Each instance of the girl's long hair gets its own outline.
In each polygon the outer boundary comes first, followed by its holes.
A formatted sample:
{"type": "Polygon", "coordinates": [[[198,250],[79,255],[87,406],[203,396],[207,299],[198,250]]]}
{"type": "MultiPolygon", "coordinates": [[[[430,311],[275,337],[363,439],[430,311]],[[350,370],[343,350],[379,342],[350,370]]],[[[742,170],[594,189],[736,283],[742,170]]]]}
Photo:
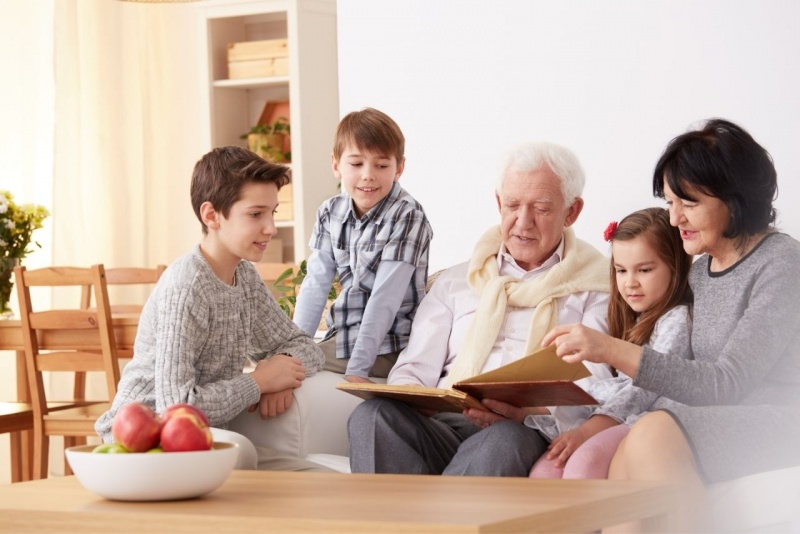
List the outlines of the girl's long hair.
{"type": "Polygon", "coordinates": [[[610,264],[610,275],[611,293],[608,311],[608,326],[610,335],[641,346],[648,342],[659,318],[676,305],[689,302],[691,298],[691,291],[688,284],[688,275],[693,258],[684,251],[678,228],[670,226],[668,210],[662,208],[652,207],[633,212],[621,221],[610,238],[610,242],[630,240],[643,235],[657,255],[669,268],[672,274],[669,287],[663,298],[650,309],[639,315],[624,301],[617,285],[613,253],[610,264]]]}

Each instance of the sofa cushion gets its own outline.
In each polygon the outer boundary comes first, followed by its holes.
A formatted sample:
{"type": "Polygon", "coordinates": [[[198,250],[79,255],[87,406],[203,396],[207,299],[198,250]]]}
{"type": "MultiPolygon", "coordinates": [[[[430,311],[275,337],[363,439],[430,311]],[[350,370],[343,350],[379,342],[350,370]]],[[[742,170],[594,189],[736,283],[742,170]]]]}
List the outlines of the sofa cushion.
{"type": "Polygon", "coordinates": [[[330,454],[318,453],[314,453],[307,456],[306,459],[315,463],[322,465],[340,473],[351,473],[350,467],[349,458],[345,456],[330,454]]]}
{"type": "Polygon", "coordinates": [[[245,411],[231,421],[229,428],[246,436],[258,447],[266,447],[298,456],[302,458],[314,453],[324,453],[345,456],[349,455],[349,445],[346,426],[347,418],[361,399],[336,389],[335,385],[343,381],[343,375],[327,371],[321,371],[313,376],[305,379],[302,386],[294,391],[294,401],[289,410],[275,418],[262,419],[257,412],[249,413],[245,411]]]}

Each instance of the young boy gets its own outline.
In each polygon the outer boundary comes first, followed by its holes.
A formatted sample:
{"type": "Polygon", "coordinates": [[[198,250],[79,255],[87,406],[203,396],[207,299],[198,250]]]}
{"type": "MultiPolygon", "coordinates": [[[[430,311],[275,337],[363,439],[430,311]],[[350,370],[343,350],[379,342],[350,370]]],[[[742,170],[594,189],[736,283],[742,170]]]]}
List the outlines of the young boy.
{"type": "Polygon", "coordinates": [[[261,259],[267,244],[276,232],[273,216],[278,204],[278,189],[290,181],[287,168],[267,162],[248,150],[236,147],[216,148],[201,158],[194,168],[191,185],[191,203],[202,226],[202,241],[191,252],[175,261],[163,274],[143,308],[140,318],[133,359],[125,368],[110,410],[98,419],[95,429],[105,442],[110,441],[112,420],[119,407],[134,401],[144,402],[159,413],[175,403],[189,403],[204,410],[212,427],[223,427],[240,412],[258,404],[262,416],[278,415],[290,406],[293,390],[322,367],[325,357],[312,339],[294,325],[277,304],[251,263],[261,259]],[[256,364],[252,372],[244,374],[243,369],[248,360],[256,364]]]}
{"type": "Polygon", "coordinates": [[[367,108],[349,114],[342,119],[335,132],[332,160],[333,174],[340,180],[342,193],[324,202],[319,209],[310,242],[311,253],[294,314],[294,322],[311,336],[316,332],[334,276],[338,273],[341,290],[327,319],[329,330],[320,345],[326,356],[325,369],[345,374],[345,379],[352,382],[369,382],[368,376],[386,377],[401,350],[407,344],[412,320],[425,289],[429,248],[432,231],[421,205],[397,184],[404,168],[404,137],[395,121],[378,110],[367,108]]]}

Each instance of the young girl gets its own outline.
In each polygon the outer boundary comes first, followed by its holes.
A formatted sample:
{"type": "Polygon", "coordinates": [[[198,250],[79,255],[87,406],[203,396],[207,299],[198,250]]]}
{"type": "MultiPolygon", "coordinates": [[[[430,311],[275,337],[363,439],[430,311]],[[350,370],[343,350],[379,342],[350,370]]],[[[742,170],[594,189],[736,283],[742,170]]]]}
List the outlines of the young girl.
{"type": "MultiPolygon", "coordinates": [[[[628,215],[619,224],[612,222],[605,231],[604,238],[611,243],[611,298],[608,310],[609,335],[640,345],[649,345],[659,352],[681,354],[686,358],[692,358],[689,343],[691,325],[690,312],[687,302],[690,296],[687,280],[692,258],[684,251],[679,231],[670,225],[668,210],[661,208],[647,208],[628,215]]],[[[630,425],[643,413],[652,409],[668,407],[672,401],[633,385],[630,377],[621,373],[616,377],[595,382],[588,390],[601,404],[596,408],[555,407],[549,415],[529,415],[524,424],[538,429],[551,440],[548,450],[533,466],[530,476],[536,478],[606,478],[610,462],[619,443],[627,433],[630,425]]]]}

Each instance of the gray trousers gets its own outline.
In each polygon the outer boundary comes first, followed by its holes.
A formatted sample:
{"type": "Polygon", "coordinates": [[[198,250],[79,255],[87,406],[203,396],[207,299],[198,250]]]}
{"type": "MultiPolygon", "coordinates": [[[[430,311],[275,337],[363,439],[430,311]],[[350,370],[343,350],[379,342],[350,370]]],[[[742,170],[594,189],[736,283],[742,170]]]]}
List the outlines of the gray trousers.
{"type": "Polygon", "coordinates": [[[358,405],[348,420],[351,472],[374,473],[430,474],[485,476],[527,476],[534,462],[547,448],[547,441],[535,430],[513,421],[502,421],[483,429],[473,424],[463,415],[456,413],[440,413],[430,417],[404,403],[390,399],[373,398],[358,405]]]}

